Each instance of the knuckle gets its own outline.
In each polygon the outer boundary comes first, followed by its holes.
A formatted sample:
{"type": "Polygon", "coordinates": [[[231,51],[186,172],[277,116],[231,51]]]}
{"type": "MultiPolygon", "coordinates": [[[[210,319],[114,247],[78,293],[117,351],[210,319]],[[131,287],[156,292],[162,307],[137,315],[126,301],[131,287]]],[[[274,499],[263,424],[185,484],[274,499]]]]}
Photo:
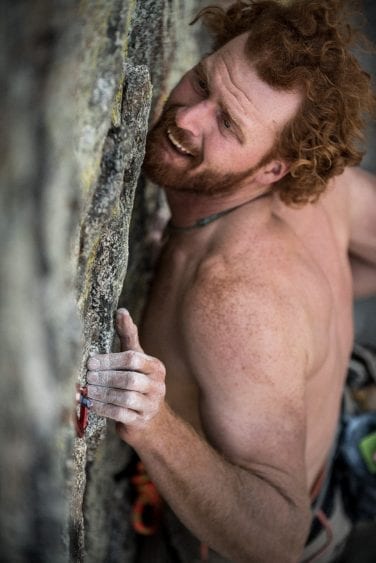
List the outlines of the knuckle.
{"type": "Polygon", "coordinates": [[[159,378],[164,379],[166,375],[166,370],[165,366],[161,361],[157,360],[156,361],[155,371],[159,378]]]}
{"type": "Polygon", "coordinates": [[[127,408],[131,409],[135,409],[139,406],[136,394],[132,392],[130,392],[125,394],[124,403],[127,408]]]}
{"type": "Polygon", "coordinates": [[[126,381],[127,387],[131,387],[133,388],[136,384],[137,380],[135,372],[127,372],[127,377],[126,381]]]}
{"type": "Polygon", "coordinates": [[[156,381],[154,382],[153,383],[153,390],[154,394],[158,397],[164,397],[164,396],[166,392],[166,387],[164,382],[160,381],[156,381]]]}
{"type": "Polygon", "coordinates": [[[127,373],[126,388],[132,391],[137,391],[141,393],[145,393],[148,392],[150,386],[149,377],[142,373],[138,372],[131,371],[127,373]]]}
{"type": "Polygon", "coordinates": [[[143,393],[149,393],[151,388],[152,381],[149,376],[143,375],[141,379],[140,377],[139,384],[139,391],[143,393]]]}
{"type": "Polygon", "coordinates": [[[126,392],[124,399],[124,405],[128,408],[132,408],[134,405],[134,400],[131,394],[127,393],[126,392]]]}
{"type": "Polygon", "coordinates": [[[136,358],[136,352],[132,350],[128,350],[130,351],[125,352],[127,359],[131,362],[133,362],[136,358]]]}
{"type": "Polygon", "coordinates": [[[149,376],[145,376],[142,381],[143,383],[142,388],[142,392],[144,393],[148,393],[151,391],[152,385],[152,381],[149,376]]]}
{"type": "Polygon", "coordinates": [[[141,366],[140,355],[138,352],[131,350],[124,353],[127,354],[127,360],[130,368],[134,370],[135,370],[139,368],[141,366]]]}

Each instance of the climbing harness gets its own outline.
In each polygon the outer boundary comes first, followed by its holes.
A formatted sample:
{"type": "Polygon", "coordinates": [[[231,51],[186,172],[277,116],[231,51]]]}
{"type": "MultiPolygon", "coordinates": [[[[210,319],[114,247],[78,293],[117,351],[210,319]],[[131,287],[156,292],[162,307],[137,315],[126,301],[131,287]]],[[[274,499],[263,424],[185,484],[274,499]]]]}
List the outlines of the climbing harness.
{"type": "Polygon", "coordinates": [[[343,506],[343,510],[348,520],[353,522],[373,520],[376,516],[376,411],[362,411],[361,403],[356,400],[361,396],[360,392],[368,388],[376,383],[376,357],[375,352],[355,343],[350,363],[346,385],[344,392],[341,416],[336,439],[328,460],[325,479],[320,478],[315,489],[313,507],[313,513],[317,523],[311,532],[307,545],[314,540],[319,530],[317,524],[321,525],[321,529],[326,532],[326,540],[320,549],[308,559],[304,559],[304,563],[311,563],[321,557],[328,549],[333,539],[333,531],[330,519],[331,513],[334,508],[332,500],[335,494],[335,490],[339,491],[343,506]]]}

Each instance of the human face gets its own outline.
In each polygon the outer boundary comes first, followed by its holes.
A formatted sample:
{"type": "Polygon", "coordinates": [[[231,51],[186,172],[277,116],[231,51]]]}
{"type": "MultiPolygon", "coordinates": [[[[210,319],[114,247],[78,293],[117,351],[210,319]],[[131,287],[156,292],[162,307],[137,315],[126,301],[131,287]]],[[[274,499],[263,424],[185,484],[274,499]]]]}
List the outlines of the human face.
{"type": "MultiPolygon", "coordinates": [[[[246,33],[235,38],[213,54],[205,58],[195,67],[186,74],[172,92],[159,120],[148,135],[144,168],[152,180],[168,189],[205,194],[220,194],[234,191],[249,183],[264,180],[265,157],[272,151],[278,132],[295,115],[300,103],[300,95],[295,92],[277,91],[261,80],[245,55],[246,33]]],[[[277,181],[270,176],[270,183],[277,181]]]]}

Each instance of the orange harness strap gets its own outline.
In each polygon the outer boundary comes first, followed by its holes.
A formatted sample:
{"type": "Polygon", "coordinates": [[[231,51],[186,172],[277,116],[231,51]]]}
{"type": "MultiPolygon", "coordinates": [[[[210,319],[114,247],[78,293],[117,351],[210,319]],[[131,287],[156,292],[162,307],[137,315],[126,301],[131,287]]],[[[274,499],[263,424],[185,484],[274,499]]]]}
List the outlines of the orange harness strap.
{"type": "Polygon", "coordinates": [[[151,481],[146,471],[142,462],[137,462],[137,474],[131,478],[131,483],[135,486],[137,493],[137,497],[132,506],[132,524],[134,529],[138,534],[145,535],[153,535],[159,528],[161,520],[162,504],[162,500],[155,486],[151,481]]]}
{"type": "MultiPolygon", "coordinates": [[[[156,488],[149,477],[141,460],[136,467],[136,474],[130,480],[135,487],[137,492],[137,497],[132,506],[132,525],[137,534],[144,535],[153,535],[159,528],[161,521],[162,507],[163,501],[156,488]],[[147,518],[145,512],[148,511],[147,518]]],[[[208,561],[209,549],[207,545],[201,543],[200,548],[200,561],[208,561]]]]}

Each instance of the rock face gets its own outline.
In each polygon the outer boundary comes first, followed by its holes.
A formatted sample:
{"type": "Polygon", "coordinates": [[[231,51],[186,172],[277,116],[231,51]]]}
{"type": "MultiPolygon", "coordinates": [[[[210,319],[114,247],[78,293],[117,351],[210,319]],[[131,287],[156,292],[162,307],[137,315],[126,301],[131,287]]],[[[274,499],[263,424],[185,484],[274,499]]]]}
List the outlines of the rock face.
{"type": "Polygon", "coordinates": [[[0,238],[2,246],[2,265],[0,271],[0,353],[1,441],[0,560],[6,562],[133,562],[135,541],[130,526],[129,480],[126,468],[131,456],[129,448],[117,439],[112,425],[92,415],[84,439],[75,438],[72,420],[76,382],[85,383],[85,366],[89,352],[109,352],[113,345],[113,314],[120,299],[138,319],[153,264],[152,247],[158,236],[165,211],[162,195],[139,178],[148,121],[159,112],[173,78],[198,58],[198,47],[188,23],[196,11],[206,3],[195,0],[2,0],[0,18],[0,129],[0,238]]]}
{"type": "MultiPolygon", "coordinates": [[[[85,438],[75,439],[72,420],[76,382],[85,383],[85,365],[89,352],[109,352],[113,345],[113,320],[127,269],[131,219],[149,119],[159,111],[177,67],[174,60],[190,65],[198,55],[188,24],[195,11],[195,0],[43,0],[2,1],[0,27],[1,116],[0,155],[0,197],[2,260],[0,275],[2,422],[0,432],[2,452],[1,466],[0,553],[1,561],[134,561],[134,541],[129,523],[128,480],[125,470],[131,455],[129,448],[119,442],[111,425],[91,414],[85,438]]],[[[132,269],[122,298],[137,314],[142,304],[150,263],[148,259],[150,215],[162,205],[159,194],[140,181],[130,246],[135,249],[132,269]]]]}

